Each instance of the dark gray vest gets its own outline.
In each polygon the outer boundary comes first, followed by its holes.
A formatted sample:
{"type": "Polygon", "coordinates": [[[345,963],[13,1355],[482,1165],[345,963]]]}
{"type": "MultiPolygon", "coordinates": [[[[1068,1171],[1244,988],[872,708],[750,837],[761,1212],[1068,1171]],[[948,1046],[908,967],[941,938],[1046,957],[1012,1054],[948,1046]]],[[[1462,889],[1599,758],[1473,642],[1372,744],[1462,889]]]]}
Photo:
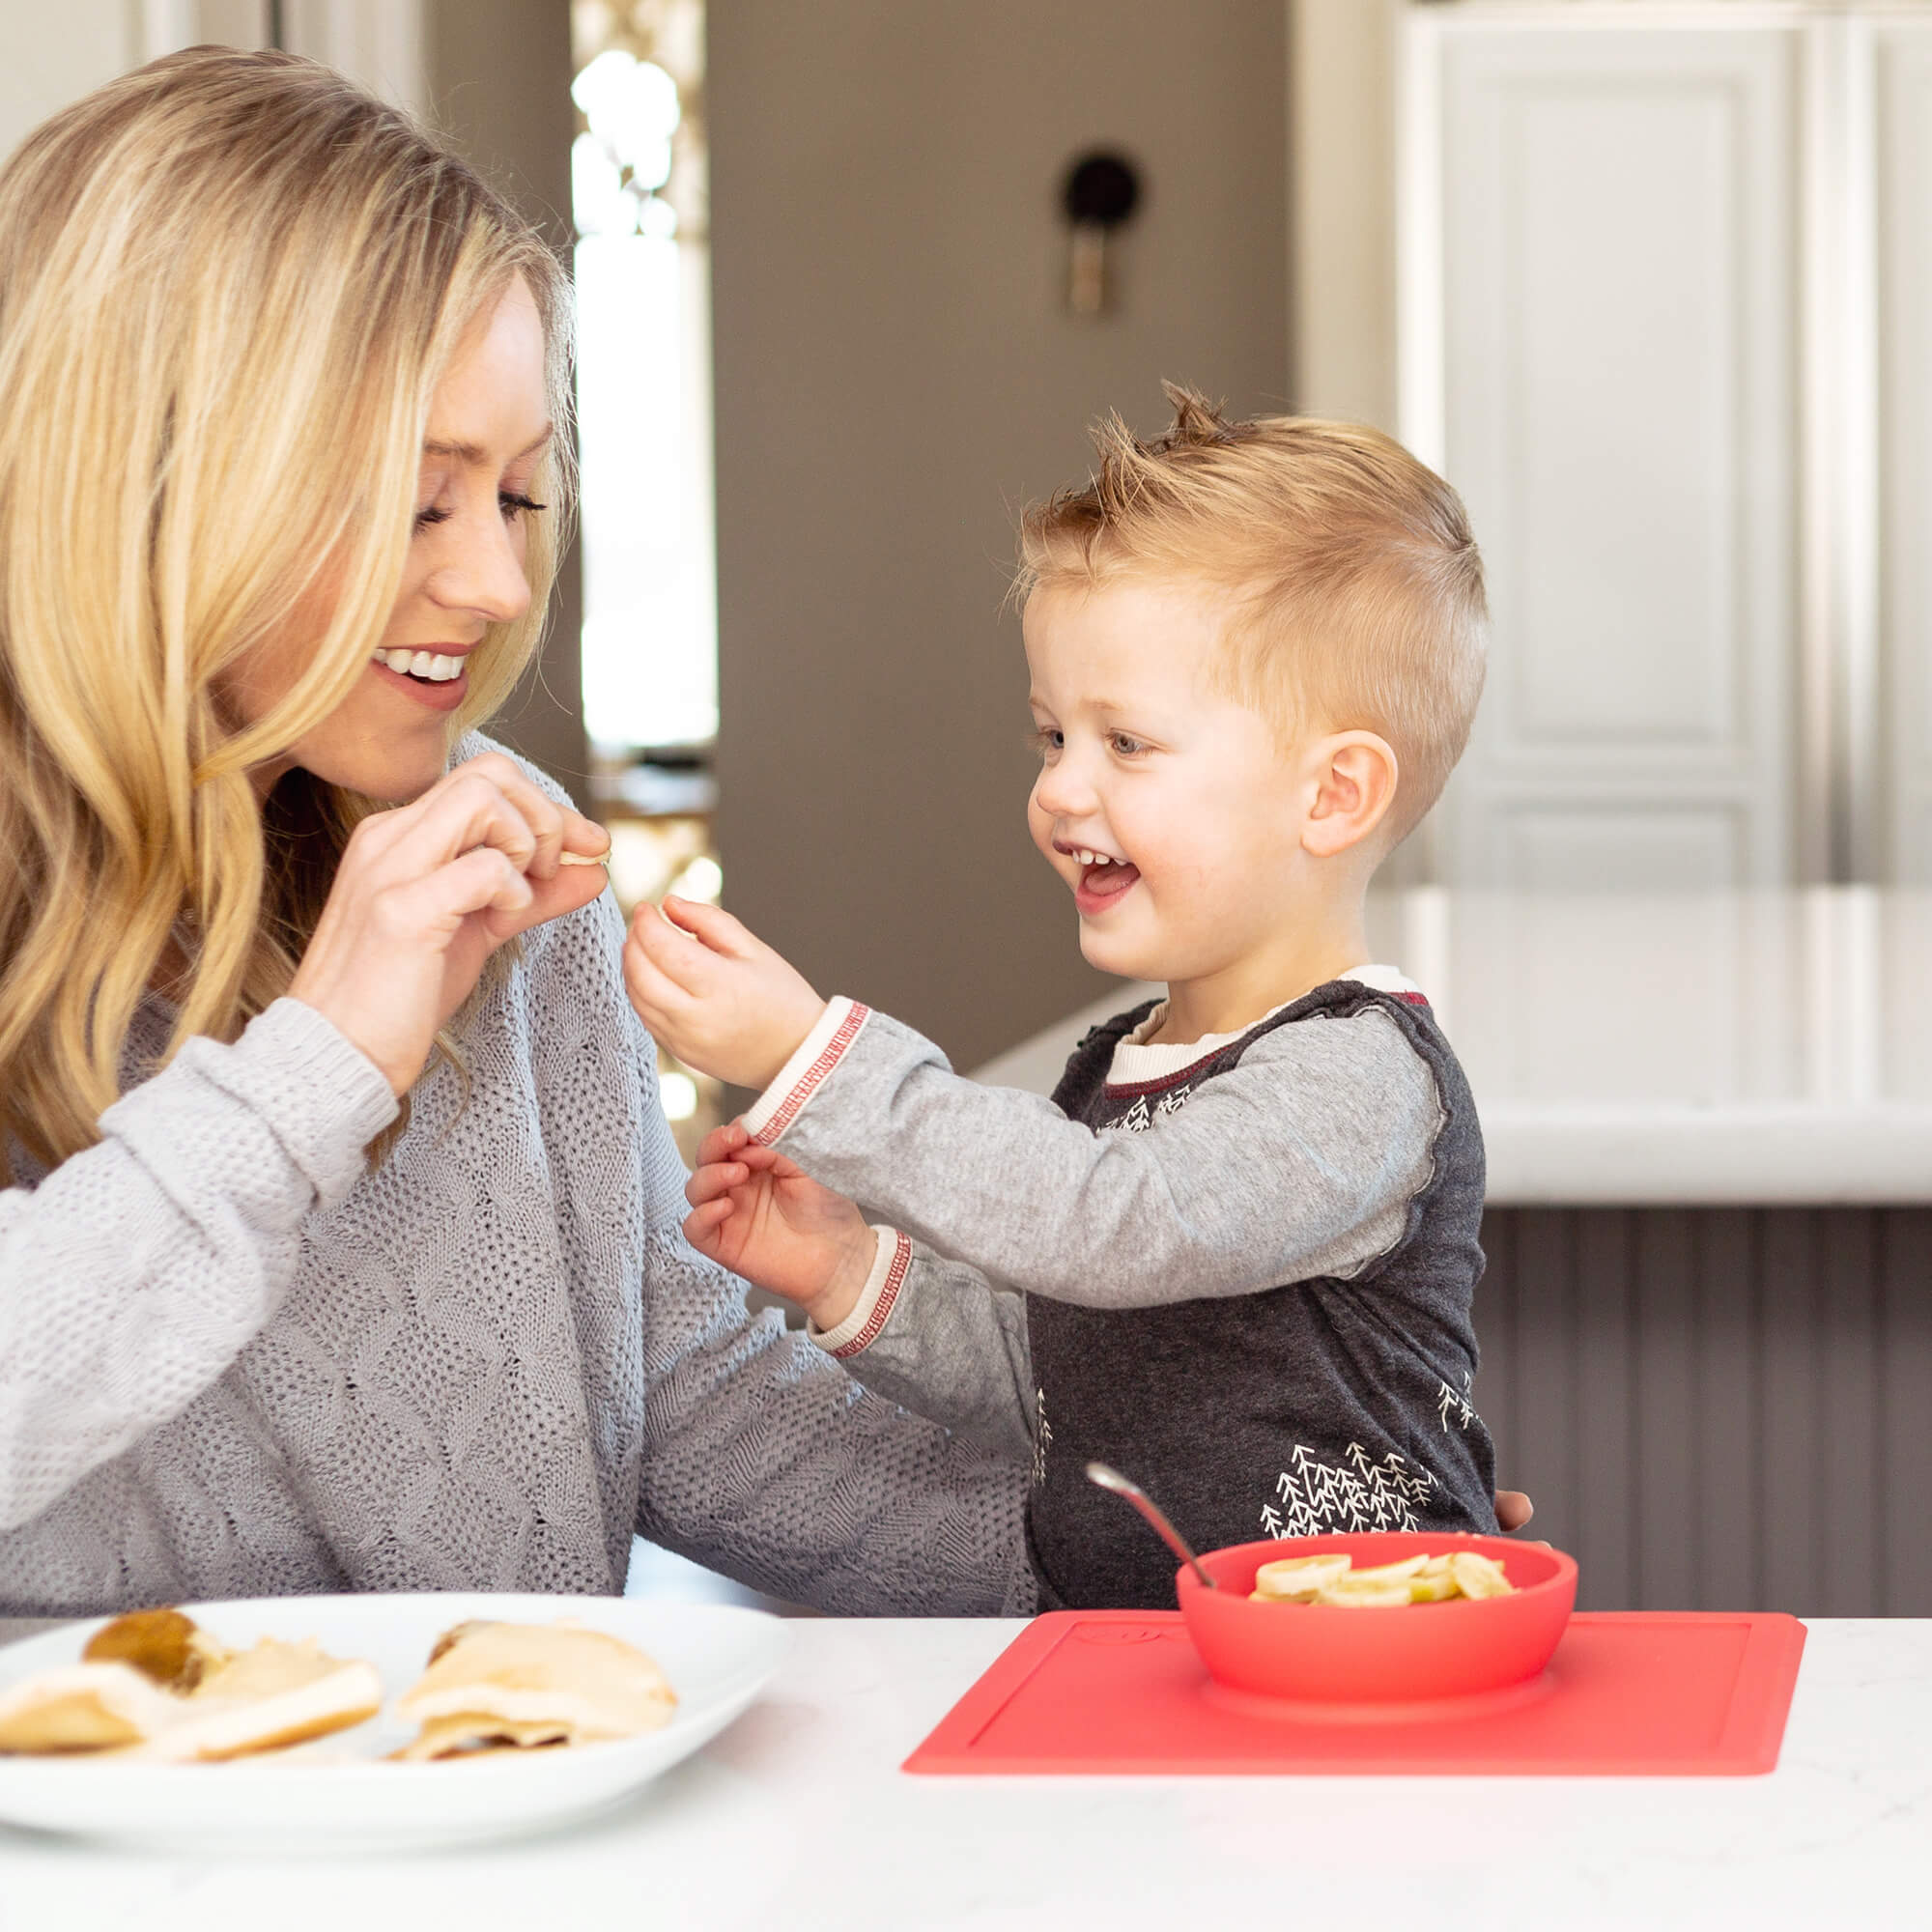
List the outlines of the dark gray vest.
{"type": "MultiPolygon", "coordinates": [[[[1157,1126],[1195,1088],[1237,1065],[1251,1044],[1277,1027],[1350,1016],[1373,1005],[1390,1013],[1434,1073],[1446,1117],[1434,1147],[1434,1170],[1394,1247],[1350,1279],[1314,1278],[1247,1295],[1180,1300],[1152,1308],[1098,1311],[1029,1295],[1026,1308],[1037,1392],[1035,1480],[1028,1510],[1028,1542],[1043,1607],[1174,1607],[1174,1559],[1126,1505],[1087,1482],[1085,1463],[1105,1460],[1144,1486],[1198,1549],[1321,1531],[1416,1528],[1493,1531],[1493,1446],[1470,1401],[1477,1358],[1470,1301],[1484,1264],[1479,1242],[1485,1165],[1476,1110],[1462,1071],[1425,1003],[1344,980],[1319,987],[1201,1062],[1160,1082],[1111,1088],[1105,1081],[1116,1044],[1149,1015],[1151,1004],[1107,1021],[1075,1049],[1053,1097],[1065,1114],[1097,1130],[1157,1126]]],[[[1264,1199],[1270,1177],[1256,1173],[1255,1186],[1264,1199]]]]}

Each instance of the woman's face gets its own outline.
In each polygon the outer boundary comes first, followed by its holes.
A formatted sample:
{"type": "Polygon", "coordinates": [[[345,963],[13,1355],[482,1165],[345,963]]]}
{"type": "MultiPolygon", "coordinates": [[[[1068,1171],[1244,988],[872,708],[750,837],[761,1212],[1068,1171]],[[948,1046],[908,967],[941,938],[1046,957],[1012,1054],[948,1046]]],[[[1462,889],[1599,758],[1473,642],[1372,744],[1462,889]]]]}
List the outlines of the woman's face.
{"type": "MultiPolygon", "coordinates": [[[[526,562],[531,479],[552,432],[546,404],[544,337],[534,299],[521,278],[474,326],[434,396],[422,460],[415,517],[402,584],[376,651],[347,698],[286,754],[254,774],[264,793],[284,771],[299,765],[328,782],[387,804],[408,801],[428,788],[445,770],[447,718],[468,693],[466,660],[491,625],[517,619],[530,603],[526,562]]],[[[245,724],[260,718],[294,686],[315,639],[306,633],[250,655],[223,691],[245,724]]]]}

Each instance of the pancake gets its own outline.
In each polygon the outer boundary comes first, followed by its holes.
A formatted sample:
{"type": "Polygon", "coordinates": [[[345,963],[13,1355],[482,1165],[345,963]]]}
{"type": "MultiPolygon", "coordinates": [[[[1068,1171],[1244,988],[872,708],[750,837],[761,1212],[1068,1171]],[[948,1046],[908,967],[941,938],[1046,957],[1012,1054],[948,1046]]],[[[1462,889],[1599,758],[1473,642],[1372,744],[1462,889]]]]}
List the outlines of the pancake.
{"type": "Polygon", "coordinates": [[[79,1754],[120,1749],[138,1745],[175,1720],[183,1701],[124,1662],[85,1662],[40,1672],[0,1693],[0,1754],[79,1754]]]}
{"type": "Polygon", "coordinates": [[[458,1626],[438,1642],[423,1677],[397,1700],[396,1713],[422,1725],[420,1736],[395,1754],[399,1759],[417,1761],[506,1749],[523,1749],[611,1740],[647,1733],[670,1721],[677,1699],[657,1665],[640,1651],[615,1637],[578,1626],[472,1623],[458,1626]]]}
{"type": "Polygon", "coordinates": [[[379,1712],[384,1694],[376,1670],[366,1662],[344,1662],[327,1656],[313,1638],[295,1643],[266,1637],[205,1674],[193,1691],[181,1700],[177,1719],[128,1754],[146,1759],[176,1762],[219,1760],[285,1748],[362,1722],[379,1712]]]}

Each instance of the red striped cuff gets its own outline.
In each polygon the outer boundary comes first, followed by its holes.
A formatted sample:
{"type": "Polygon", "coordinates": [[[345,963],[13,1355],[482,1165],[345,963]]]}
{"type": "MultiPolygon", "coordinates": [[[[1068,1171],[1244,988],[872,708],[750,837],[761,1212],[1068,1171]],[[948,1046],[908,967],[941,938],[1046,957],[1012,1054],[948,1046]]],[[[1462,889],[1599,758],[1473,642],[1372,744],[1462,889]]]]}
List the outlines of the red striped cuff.
{"type": "Polygon", "coordinates": [[[872,1270],[855,1305],[846,1318],[830,1330],[808,1327],[811,1340],[836,1358],[842,1359],[858,1354],[872,1344],[885,1327],[908,1273],[912,1257],[912,1244],[905,1233],[880,1226],[874,1230],[878,1239],[878,1251],[872,1270]]]}
{"type": "Polygon", "coordinates": [[[868,1008],[841,997],[829,1001],[817,1023],[742,1120],[751,1139],[767,1148],[776,1145],[856,1039],[870,1012],[868,1008]]]}

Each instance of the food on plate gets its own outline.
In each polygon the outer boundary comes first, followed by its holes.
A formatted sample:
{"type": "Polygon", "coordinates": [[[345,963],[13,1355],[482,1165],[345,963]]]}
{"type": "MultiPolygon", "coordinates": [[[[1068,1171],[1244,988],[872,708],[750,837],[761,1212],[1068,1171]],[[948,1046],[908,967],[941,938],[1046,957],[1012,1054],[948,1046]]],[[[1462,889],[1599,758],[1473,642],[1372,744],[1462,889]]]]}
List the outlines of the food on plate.
{"type": "Polygon", "coordinates": [[[1463,1598],[1480,1599],[1515,1593],[1500,1562],[1473,1551],[1462,1550],[1435,1556],[1418,1555],[1388,1564],[1356,1571],[1347,1553],[1330,1553],[1264,1563],[1257,1574],[1250,1601],[1349,1607],[1394,1607],[1463,1598]]]}
{"type": "Polygon", "coordinates": [[[167,1761],[212,1761],[280,1749],[357,1724],[378,1714],[384,1697],[376,1670],[364,1661],[340,1661],[326,1654],[314,1638],[292,1642],[266,1637],[206,1673],[194,1690],[185,1695],[177,1720],[136,1747],[131,1755],[167,1761]]]}
{"type": "Polygon", "coordinates": [[[90,1663],[117,1662],[129,1665],[157,1685],[180,1691],[193,1690],[208,1669],[225,1662],[233,1654],[176,1607],[155,1607],[128,1612],[105,1625],[84,1645],[82,1661],[90,1663]]]}
{"type": "Polygon", "coordinates": [[[179,1696],[156,1687],[147,1676],[124,1662],[88,1662],[42,1671],[0,1693],[0,1754],[81,1754],[134,1747],[171,1722],[178,1714],[179,1696]]]}
{"type": "Polygon", "coordinates": [[[266,1637],[247,1651],[232,1651],[175,1609],[135,1612],[108,1624],[88,1642],[80,1663],[39,1672],[0,1695],[0,1752],[19,1754],[105,1753],[168,1762],[214,1760],[275,1750],[358,1723],[378,1713],[382,1699],[381,1682],[371,1664],[329,1658],[313,1639],[293,1643],[266,1637]]]}
{"type": "Polygon", "coordinates": [[[393,1755],[401,1760],[417,1761],[623,1738],[661,1728],[673,1715],[677,1699],[657,1665],[643,1653],[617,1638],[566,1622],[546,1626],[471,1621],[452,1628],[433,1648],[424,1676],[397,1700],[397,1715],[420,1723],[420,1735],[393,1755]]]}

